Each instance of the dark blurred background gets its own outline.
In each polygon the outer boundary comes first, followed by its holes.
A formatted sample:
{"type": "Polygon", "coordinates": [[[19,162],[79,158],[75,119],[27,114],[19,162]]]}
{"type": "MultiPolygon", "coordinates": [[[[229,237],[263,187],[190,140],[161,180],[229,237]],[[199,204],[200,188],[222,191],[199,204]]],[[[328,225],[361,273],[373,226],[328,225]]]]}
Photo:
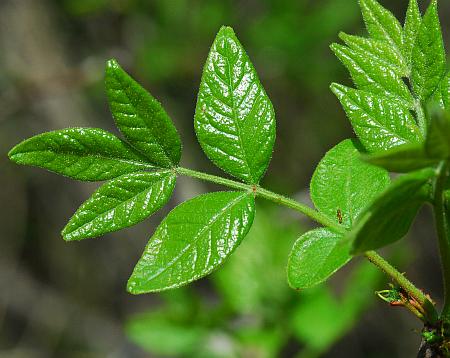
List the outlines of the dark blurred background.
{"type": "MultiPolygon", "coordinates": [[[[113,56],[165,106],[180,132],[184,146],[182,165],[213,173],[219,173],[201,152],[193,131],[193,116],[202,67],[215,34],[222,24],[233,26],[253,62],[278,114],[275,152],[263,186],[307,201],[309,180],[316,164],[326,151],[341,140],[353,135],[342,110],[328,88],[332,80],[350,84],[346,71],[328,49],[340,30],[363,35],[363,24],[356,0],[203,0],[0,0],[0,153],[0,304],[0,357],[305,357],[413,357],[420,342],[420,325],[404,310],[387,306],[375,297],[374,290],[387,288],[388,280],[358,259],[326,285],[302,293],[288,289],[284,273],[288,252],[294,240],[312,224],[290,212],[258,201],[258,218],[249,236],[231,259],[214,275],[188,287],[164,294],[134,297],[125,293],[125,283],[152,232],[169,208],[136,226],[98,239],[68,244],[61,239],[60,231],[70,216],[95,188],[96,184],[75,182],[38,169],[15,166],[7,160],[6,151],[24,138],[46,131],[72,126],[93,126],[115,131],[103,89],[103,72],[105,61],[113,56]]],[[[409,238],[385,252],[416,282],[440,302],[441,290],[439,267],[430,212],[426,207],[420,214],[409,238]]],[[[218,188],[181,177],[169,207],[197,194],[218,188]]],[[[440,0],[440,13],[448,49],[450,26],[450,1],[440,0]]],[[[384,0],[382,4],[394,11],[402,22],[408,1],[384,0]]]]}

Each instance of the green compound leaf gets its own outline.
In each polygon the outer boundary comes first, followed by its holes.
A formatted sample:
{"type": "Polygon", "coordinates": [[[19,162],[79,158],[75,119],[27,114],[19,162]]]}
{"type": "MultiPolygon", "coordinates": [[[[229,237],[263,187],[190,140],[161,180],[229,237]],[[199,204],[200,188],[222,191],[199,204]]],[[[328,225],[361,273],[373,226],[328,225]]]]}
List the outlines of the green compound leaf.
{"type": "Polygon", "coordinates": [[[105,77],[105,85],[111,111],[118,127],[129,142],[140,151],[156,166],[169,168],[178,164],[181,156],[181,142],[178,133],[171,120],[159,102],[154,98],[124,71],[114,59],[107,62],[105,77]]]}
{"type": "Polygon", "coordinates": [[[28,139],[15,146],[8,154],[10,159],[19,164],[37,166],[74,179],[88,181],[101,181],[117,177],[124,174],[142,170],[150,166],[143,157],[135,152],[131,147],[109,132],[95,128],[70,128],[66,129],[43,133],[28,139]]]}
{"type": "Polygon", "coordinates": [[[402,28],[399,22],[393,14],[382,6],[375,0],[360,0],[360,5],[363,17],[368,31],[371,37],[378,40],[386,41],[398,55],[399,59],[403,57],[403,53],[402,28]]]}
{"type": "Polygon", "coordinates": [[[324,281],[341,267],[347,263],[351,258],[350,253],[350,242],[343,240],[341,235],[325,228],[320,228],[308,232],[302,235],[295,243],[289,257],[287,270],[288,282],[291,287],[295,289],[302,289],[314,286],[324,281]]]}
{"type": "Polygon", "coordinates": [[[387,42],[358,36],[350,35],[342,32],[338,35],[345,43],[348,47],[358,53],[364,53],[374,64],[374,65],[386,67],[395,72],[400,77],[407,75],[409,70],[407,66],[387,42]]]}
{"type": "Polygon", "coordinates": [[[380,193],[389,185],[390,181],[389,176],[386,170],[367,164],[361,160],[361,145],[355,141],[349,140],[344,140],[329,151],[325,155],[318,165],[312,177],[310,189],[312,201],[318,210],[347,228],[351,228],[353,224],[363,209],[373,201],[376,196],[380,193]]]}
{"type": "Polygon", "coordinates": [[[275,137],[275,114],[271,103],[259,80],[256,72],[242,46],[236,37],[232,29],[228,27],[222,27],[219,32],[213,44],[204,68],[197,103],[195,117],[195,128],[198,139],[206,155],[219,167],[230,174],[250,184],[257,184],[267,169],[272,153],[275,137]]]}
{"type": "Polygon", "coordinates": [[[176,177],[171,171],[163,171],[159,172],[143,172],[127,174],[114,179],[101,186],[76,212],[63,230],[62,235],[66,241],[78,240],[95,237],[114,231],[137,224],[164,206],[170,198],[175,187],[176,177]]]}
{"type": "Polygon", "coordinates": [[[431,178],[436,175],[434,169],[423,169],[423,170],[406,174],[394,181],[388,189],[379,196],[372,205],[365,210],[361,215],[353,230],[348,234],[347,238],[353,242],[353,253],[356,254],[381,248],[397,241],[406,235],[419,209],[427,199],[429,190],[427,182],[431,178]]]}
{"type": "Polygon", "coordinates": [[[147,245],[128,282],[127,290],[133,294],[138,294],[165,290],[178,287],[198,279],[210,273],[217,267],[231,254],[248,232],[252,224],[254,216],[254,198],[252,194],[244,192],[217,192],[202,195],[183,203],[171,211],[158,227],[147,245]]]}
{"type": "Polygon", "coordinates": [[[439,161],[428,156],[423,145],[421,144],[406,144],[404,145],[398,146],[386,151],[381,152],[368,156],[364,156],[363,160],[371,164],[382,167],[391,172],[405,173],[432,166],[437,164],[439,161]]]}
{"type": "Polygon", "coordinates": [[[413,50],[412,61],[412,71],[411,73],[412,87],[416,95],[423,101],[428,100],[437,89],[446,72],[446,57],[437,8],[437,1],[433,0],[430,5],[425,14],[422,21],[413,50]]]}
{"type": "Polygon", "coordinates": [[[417,0],[410,0],[406,15],[404,28],[403,29],[403,43],[404,55],[406,59],[409,68],[411,67],[412,55],[413,48],[416,41],[417,35],[419,31],[422,20],[420,11],[418,5],[417,0]]]}
{"type": "Polygon", "coordinates": [[[402,144],[420,142],[421,138],[420,131],[408,109],[397,104],[385,98],[368,93],[364,91],[356,90],[335,83],[331,85],[331,89],[340,101],[351,122],[355,132],[367,151],[372,152],[389,149],[402,144]]]}
{"type": "Polygon", "coordinates": [[[365,51],[361,51],[337,44],[333,44],[331,48],[338,58],[348,69],[355,84],[359,89],[372,93],[381,97],[385,96],[392,100],[398,101],[399,103],[408,108],[414,107],[414,100],[408,88],[401,78],[390,66],[386,66],[375,59],[370,57],[365,51]]]}

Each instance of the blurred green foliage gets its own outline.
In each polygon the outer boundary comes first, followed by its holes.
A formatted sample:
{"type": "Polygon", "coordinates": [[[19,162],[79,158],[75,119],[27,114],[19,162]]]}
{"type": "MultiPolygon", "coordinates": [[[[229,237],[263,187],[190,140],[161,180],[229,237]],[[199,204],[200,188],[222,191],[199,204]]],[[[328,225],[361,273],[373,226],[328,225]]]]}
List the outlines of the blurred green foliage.
{"type": "Polygon", "coordinates": [[[204,296],[190,287],[163,294],[164,302],[161,306],[132,317],[126,325],[126,332],[131,340],[149,352],[158,355],[184,357],[280,357],[283,353],[303,357],[315,357],[328,350],[336,341],[350,330],[367,307],[374,302],[374,292],[382,277],[380,273],[366,262],[362,262],[352,269],[352,273],[337,295],[330,287],[324,285],[300,293],[290,289],[286,283],[285,275],[286,259],[300,228],[293,218],[289,218],[283,210],[260,208],[251,231],[234,255],[213,275],[214,299],[204,296]]]}
{"type": "Polygon", "coordinates": [[[133,33],[132,42],[125,45],[134,48],[135,67],[149,78],[153,83],[192,73],[198,65],[204,62],[204,55],[207,49],[199,50],[198,44],[209,43],[221,25],[231,25],[246,43],[250,43],[251,49],[257,51],[256,56],[268,72],[266,76],[290,75],[289,81],[300,81],[300,87],[306,86],[323,92],[322,82],[330,82],[330,77],[339,65],[327,54],[329,37],[335,37],[339,30],[359,19],[359,9],[356,1],[340,0],[323,0],[319,1],[303,0],[224,1],[220,0],[195,1],[187,0],[156,0],[152,1],[136,0],[61,0],[65,10],[76,17],[97,16],[104,12],[112,12],[120,16],[127,16],[127,21],[133,29],[138,29],[138,33],[133,33]]]}

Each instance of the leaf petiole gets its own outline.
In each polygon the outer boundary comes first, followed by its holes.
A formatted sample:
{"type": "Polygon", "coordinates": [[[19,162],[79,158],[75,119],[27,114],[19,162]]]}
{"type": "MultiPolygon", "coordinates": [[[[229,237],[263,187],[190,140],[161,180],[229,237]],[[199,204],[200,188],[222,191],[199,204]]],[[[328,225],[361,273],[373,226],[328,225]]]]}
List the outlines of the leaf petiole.
{"type": "Polygon", "coordinates": [[[253,192],[255,196],[261,197],[290,208],[299,212],[307,216],[318,223],[334,230],[339,233],[345,233],[346,230],[340,225],[332,221],[327,217],[314,209],[304,204],[282,195],[272,192],[257,185],[246,184],[229,179],[181,167],[178,167],[174,170],[179,174],[222,185],[235,189],[244,190],[244,191],[253,192]]]}

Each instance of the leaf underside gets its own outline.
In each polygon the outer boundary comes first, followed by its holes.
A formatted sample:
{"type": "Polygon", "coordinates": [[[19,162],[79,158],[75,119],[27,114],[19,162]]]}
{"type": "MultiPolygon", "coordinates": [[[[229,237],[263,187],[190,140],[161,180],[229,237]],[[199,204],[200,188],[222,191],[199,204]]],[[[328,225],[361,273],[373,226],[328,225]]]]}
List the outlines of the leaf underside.
{"type": "Polygon", "coordinates": [[[448,160],[450,157],[450,112],[442,112],[436,113],[433,117],[433,121],[431,122],[429,127],[425,144],[425,149],[428,156],[432,158],[443,160],[448,160]]]}
{"type": "Polygon", "coordinates": [[[429,168],[403,175],[393,182],[391,186],[376,199],[374,203],[365,210],[361,215],[353,230],[348,235],[348,239],[353,241],[353,254],[365,252],[365,251],[378,249],[399,240],[406,235],[419,209],[427,199],[429,189],[427,186],[427,181],[435,175],[435,171],[430,168],[429,168]]]}
{"type": "Polygon", "coordinates": [[[363,159],[367,162],[374,165],[382,167],[390,172],[405,173],[428,167],[435,166],[439,161],[428,156],[424,147],[423,144],[419,144],[409,144],[398,146],[386,151],[376,153],[370,156],[364,156],[363,159]]]}

